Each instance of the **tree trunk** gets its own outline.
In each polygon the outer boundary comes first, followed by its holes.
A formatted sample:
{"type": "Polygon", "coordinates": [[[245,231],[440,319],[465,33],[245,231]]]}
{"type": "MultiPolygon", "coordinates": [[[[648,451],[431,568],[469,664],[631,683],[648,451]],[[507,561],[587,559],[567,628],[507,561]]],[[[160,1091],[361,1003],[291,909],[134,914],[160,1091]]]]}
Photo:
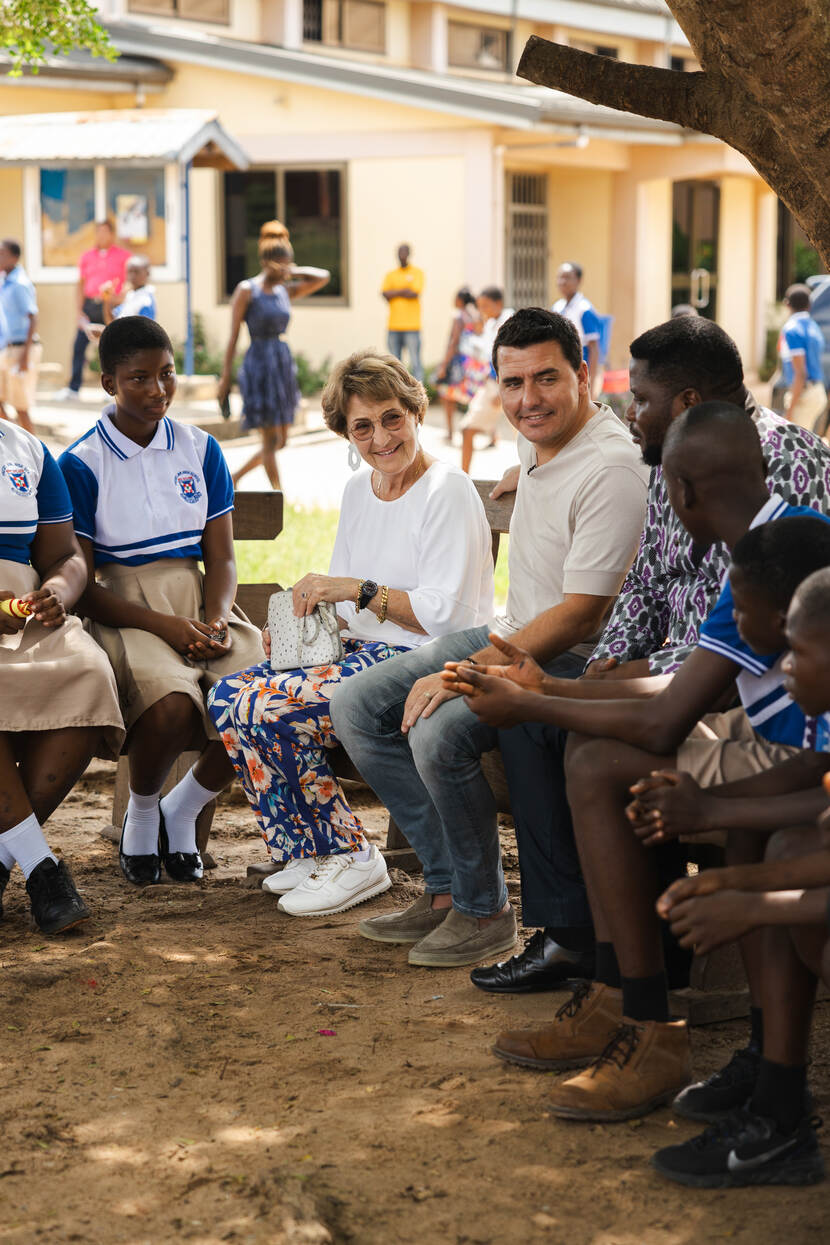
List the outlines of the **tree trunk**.
{"type": "Polygon", "coordinates": [[[683,127],[713,135],[744,154],[767,183],[787,205],[830,268],[830,113],[826,98],[827,69],[830,64],[830,0],[666,0],[701,64],[701,72],[691,73],[633,65],[582,52],[533,37],[527,43],[518,70],[519,76],[607,107],[668,121],[683,127]]]}

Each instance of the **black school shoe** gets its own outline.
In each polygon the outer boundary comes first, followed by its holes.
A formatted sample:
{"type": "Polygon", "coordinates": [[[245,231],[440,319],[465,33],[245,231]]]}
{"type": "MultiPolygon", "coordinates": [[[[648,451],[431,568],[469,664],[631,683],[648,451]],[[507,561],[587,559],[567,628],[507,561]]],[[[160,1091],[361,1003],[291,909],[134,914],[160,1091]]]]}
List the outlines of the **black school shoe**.
{"type": "Polygon", "coordinates": [[[30,899],[32,915],[39,929],[46,935],[61,933],[89,919],[90,914],[74,883],[67,867],[63,861],[56,863],[50,858],[45,858],[31,873],[26,883],[26,889],[30,899]]]}
{"type": "Polygon", "coordinates": [[[535,932],[523,950],[509,959],[492,965],[473,969],[470,975],[471,982],[482,991],[494,993],[528,993],[562,989],[569,979],[593,980],[595,962],[594,951],[584,952],[571,951],[559,945],[543,928],[535,932]]]}
{"type": "Polygon", "coordinates": [[[759,1051],[750,1046],[736,1051],[725,1066],[706,1079],[688,1086],[674,1100],[673,1109],[677,1114],[692,1120],[711,1123],[724,1118],[729,1113],[744,1106],[752,1096],[758,1077],[761,1055],[759,1051]]]}
{"type": "Polygon", "coordinates": [[[123,851],[123,845],[127,816],[125,811],[123,822],[121,838],[119,844],[118,860],[121,871],[127,881],[136,886],[143,886],[157,884],[161,877],[161,864],[159,854],[128,854],[123,851]]]}
{"type": "Polygon", "coordinates": [[[202,879],[204,872],[203,861],[198,850],[192,853],[174,852],[170,851],[164,816],[160,813],[159,851],[165,870],[171,879],[181,882],[193,882],[202,879]]]}
{"type": "Polygon", "coordinates": [[[3,913],[3,903],[2,905],[3,894],[10,879],[10,872],[4,865],[0,864],[0,919],[2,919],[3,913]]]}
{"type": "Polygon", "coordinates": [[[660,1174],[675,1182],[693,1187],[722,1188],[756,1185],[807,1185],[820,1182],[825,1176],[824,1164],[818,1148],[816,1129],[822,1125],[818,1118],[804,1118],[791,1133],[783,1133],[775,1121],[754,1114],[746,1107],[732,1113],[686,1143],[661,1149],[652,1157],[652,1164],[660,1174]]]}

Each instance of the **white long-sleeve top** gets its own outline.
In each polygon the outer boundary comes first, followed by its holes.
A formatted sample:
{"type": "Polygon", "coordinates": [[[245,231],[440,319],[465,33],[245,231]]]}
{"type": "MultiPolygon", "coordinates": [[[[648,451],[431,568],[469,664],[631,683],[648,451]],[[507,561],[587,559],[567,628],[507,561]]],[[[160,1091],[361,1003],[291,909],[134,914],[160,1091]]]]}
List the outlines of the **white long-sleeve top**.
{"type": "Polygon", "coordinates": [[[383,502],[373,494],[370,470],[362,469],[349,480],[345,488],[329,574],[371,580],[408,593],[413,612],[427,634],[411,632],[389,619],[382,624],[369,608],[357,613],[354,602],[338,602],[337,613],[349,626],[345,634],[355,639],[378,640],[412,649],[438,636],[486,624],[493,612],[494,593],[491,536],[483,505],[469,477],[453,466],[437,461],[398,499],[383,502]]]}

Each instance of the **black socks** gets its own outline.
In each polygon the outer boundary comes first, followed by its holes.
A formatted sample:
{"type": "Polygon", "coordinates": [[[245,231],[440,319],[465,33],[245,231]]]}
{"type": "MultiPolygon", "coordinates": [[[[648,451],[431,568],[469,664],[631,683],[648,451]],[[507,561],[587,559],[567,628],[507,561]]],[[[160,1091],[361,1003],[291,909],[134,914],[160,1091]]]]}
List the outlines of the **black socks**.
{"type": "Polygon", "coordinates": [[[597,982],[613,988],[620,989],[621,983],[620,970],[613,944],[609,942],[596,942],[596,953],[595,978],[597,982]]]}
{"type": "Polygon", "coordinates": [[[581,952],[587,952],[593,950],[595,943],[595,938],[593,926],[583,926],[581,927],[545,927],[545,934],[565,949],[576,953],[581,952]]]}
{"type": "Polygon", "coordinates": [[[763,1011],[760,1007],[751,1006],[750,1011],[750,1024],[751,1028],[750,1033],[749,1048],[759,1054],[760,1054],[763,1048],[763,1011]]]}
{"type": "Polygon", "coordinates": [[[625,1018],[640,1021],[653,1021],[664,1023],[669,1020],[669,1012],[667,982],[665,971],[649,977],[635,978],[622,977],[621,981],[623,996],[623,1014],[625,1018]]]}
{"type": "Polygon", "coordinates": [[[761,1057],[758,1079],[749,1106],[754,1113],[775,1120],[784,1133],[793,1132],[805,1114],[807,1071],[806,1066],[788,1066],[773,1062],[761,1057]]]}

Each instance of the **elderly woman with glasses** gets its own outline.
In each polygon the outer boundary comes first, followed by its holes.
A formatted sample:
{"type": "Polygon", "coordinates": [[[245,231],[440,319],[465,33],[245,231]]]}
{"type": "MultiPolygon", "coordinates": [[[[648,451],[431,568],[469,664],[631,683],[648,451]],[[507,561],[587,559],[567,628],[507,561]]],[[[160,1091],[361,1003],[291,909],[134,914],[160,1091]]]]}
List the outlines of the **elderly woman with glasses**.
{"type": "MultiPolygon", "coordinates": [[[[490,533],[481,501],[471,481],[457,468],[434,459],[419,444],[419,431],[428,404],[425,390],[394,356],[363,350],[336,365],[321,399],[327,427],[349,442],[349,461],[355,473],[345,487],[329,574],[309,573],[293,586],[294,615],[310,614],[319,602],[334,603],[343,635],[345,656],[337,665],[273,672],[268,661],[219,681],[210,691],[209,708],[275,861],[286,866],[263,881],[264,889],[280,897],[279,908],[290,915],[322,915],[342,911],[385,891],[390,884],[383,857],[366,842],[363,830],[329,764],[326,752],[337,745],[329,714],[329,697],[339,682],[433,638],[486,623],[493,609],[493,570],[490,533]]],[[[263,637],[266,654],[271,650],[267,630],[263,637]]]]}

